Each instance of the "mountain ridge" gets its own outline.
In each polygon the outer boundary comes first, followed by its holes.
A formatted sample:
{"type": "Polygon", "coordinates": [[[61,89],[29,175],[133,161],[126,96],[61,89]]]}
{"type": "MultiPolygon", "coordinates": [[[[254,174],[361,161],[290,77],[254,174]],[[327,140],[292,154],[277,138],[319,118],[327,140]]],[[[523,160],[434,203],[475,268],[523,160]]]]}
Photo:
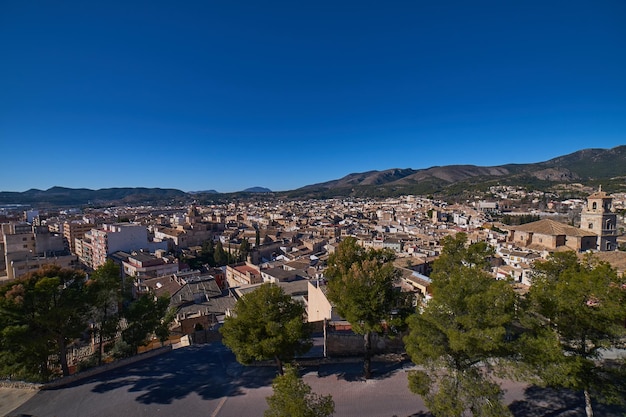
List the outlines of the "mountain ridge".
{"type": "Polygon", "coordinates": [[[461,165],[434,166],[418,170],[394,168],[382,171],[368,171],[361,173],[351,173],[339,179],[305,186],[288,193],[291,198],[318,195],[331,196],[345,194],[356,196],[415,194],[438,194],[449,195],[458,193],[457,188],[465,186],[469,189],[491,182],[497,183],[501,181],[506,185],[540,185],[547,187],[557,183],[588,182],[594,184],[598,181],[615,179],[626,176],[626,145],[622,145],[609,149],[591,148],[556,157],[544,162],[521,164],[508,164],[493,166],[461,165]],[[383,182],[373,180],[393,176],[398,176],[391,181],[383,182]]]}
{"type": "Polygon", "coordinates": [[[422,169],[402,168],[393,168],[381,171],[372,170],[359,173],[351,173],[339,179],[308,185],[289,191],[275,192],[263,187],[252,187],[236,193],[219,193],[214,190],[189,192],[168,188],[123,187],[94,190],[83,188],[76,189],[54,186],[47,190],[31,189],[24,192],[0,192],[0,204],[28,204],[75,205],[114,203],[120,204],[159,203],[189,199],[200,200],[225,199],[252,194],[257,195],[279,196],[287,198],[372,197],[384,197],[411,194],[421,195],[458,196],[486,188],[492,185],[514,185],[547,189],[558,184],[580,182],[592,186],[602,183],[607,191],[612,189],[626,192],[626,144],[609,149],[588,148],[537,163],[482,166],[463,164],[430,167],[422,169]]]}

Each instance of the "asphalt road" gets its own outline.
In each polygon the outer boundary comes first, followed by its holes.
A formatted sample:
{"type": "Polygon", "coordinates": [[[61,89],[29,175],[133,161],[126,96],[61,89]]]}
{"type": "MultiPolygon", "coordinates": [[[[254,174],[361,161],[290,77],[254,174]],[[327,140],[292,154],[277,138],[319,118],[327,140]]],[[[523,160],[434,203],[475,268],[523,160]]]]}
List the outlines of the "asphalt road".
{"type": "MultiPolygon", "coordinates": [[[[8,415],[13,416],[55,417],[160,416],[261,417],[267,406],[265,398],[272,394],[271,382],[276,373],[274,367],[245,367],[238,364],[229,350],[219,343],[209,345],[195,346],[184,348],[57,389],[41,391],[8,415]]],[[[367,381],[361,380],[361,363],[328,364],[303,368],[303,379],[317,394],[331,394],[335,402],[335,416],[376,417],[429,416],[420,398],[408,390],[406,373],[412,366],[408,363],[394,363],[374,362],[374,378],[367,381]]],[[[506,383],[507,394],[505,398],[515,416],[533,417],[546,416],[559,417],[584,415],[582,397],[571,393],[544,390],[515,383],[506,383]]],[[[623,415],[625,410],[598,408],[595,414],[610,417],[623,415]]]]}

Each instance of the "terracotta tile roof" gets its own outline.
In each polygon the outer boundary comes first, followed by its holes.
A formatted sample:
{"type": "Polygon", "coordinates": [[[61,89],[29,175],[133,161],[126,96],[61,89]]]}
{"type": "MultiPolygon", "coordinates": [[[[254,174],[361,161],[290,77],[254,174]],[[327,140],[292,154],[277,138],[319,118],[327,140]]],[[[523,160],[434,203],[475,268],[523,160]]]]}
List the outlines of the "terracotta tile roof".
{"type": "Polygon", "coordinates": [[[538,221],[529,223],[523,225],[510,227],[512,230],[553,236],[561,235],[572,236],[577,236],[581,237],[586,236],[598,236],[594,232],[581,229],[549,219],[543,219],[538,221]]]}

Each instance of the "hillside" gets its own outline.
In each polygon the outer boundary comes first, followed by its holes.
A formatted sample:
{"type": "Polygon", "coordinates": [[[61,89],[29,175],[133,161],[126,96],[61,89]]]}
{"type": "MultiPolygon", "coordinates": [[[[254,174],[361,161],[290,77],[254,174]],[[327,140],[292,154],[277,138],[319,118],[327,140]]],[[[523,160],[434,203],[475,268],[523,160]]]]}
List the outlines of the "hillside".
{"type": "Polygon", "coordinates": [[[437,166],[419,170],[405,169],[394,169],[350,174],[340,179],[306,186],[287,193],[290,197],[331,197],[344,195],[359,196],[390,196],[406,194],[431,194],[445,197],[465,194],[475,191],[485,190],[491,185],[514,185],[546,190],[558,184],[581,183],[592,186],[602,183],[607,191],[626,190],[626,146],[621,146],[611,149],[587,149],[539,163],[529,164],[511,164],[487,167],[468,165],[437,166]]]}
{"type": "Polygon", "coordinates": [[[40,206],[59,206],[113,204],[127,205],[164,202],[174,199],[182,199],[188,196],[185,192],[173,189],[149,188],[111,188],[95,190],[87,189],[75,189],[56,186],[46,190],[31,189],[22,193],[16,192],[0,192],[0,204],[36,204],[40,206]]]}
{"type": "Polygon", "coordinates": [[[432,195],[444,198],[466,198],[478,191],[486,191],[491,185],[503,185],[520,186],[531,189],[549,191],[555,187],[575,183],[596,187],[600,184],[608,192],[626,191],[626,145],[610,149],[586,149],[538,163],[528,164],[510,164],[487,167],[468,165],[435,166],[425,169],[395,168],[382,171],[371,171],[349,174],[342,178],[322,183],[310,185],[291,191],[275,193],[264,187],[253,187],[238,193],[220,194],[213,190],[188,193],[174,189],[148,188],[112,188],[96,190],[55,187],[45,190],[32,189],[22,193],[14,192],[0,192],[0,204],[29,204],[61,206],[77,205],[154,204],[195,200],[200,203],[212,201],[226,201],[235,198],[272,198],[276,197],[287,198],[376,197],[389,197],[409,194],[420,195],[432,195]]]}

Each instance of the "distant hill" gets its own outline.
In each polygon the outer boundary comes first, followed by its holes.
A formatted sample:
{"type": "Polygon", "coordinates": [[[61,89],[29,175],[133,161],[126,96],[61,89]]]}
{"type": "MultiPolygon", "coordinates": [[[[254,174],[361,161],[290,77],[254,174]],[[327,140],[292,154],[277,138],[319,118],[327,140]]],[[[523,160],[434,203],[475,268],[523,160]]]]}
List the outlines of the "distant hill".
{"type": "Polygon", "coordinates": [[[191,194],[219,194],[219,192],[215,190],[211,189],[212,190],[193,191],[189,191],[188,193],[191,194]]]}
{"type": "Polygon", "coordinates": [[[375,197],[388,197],[411,194],[418,195],[431,195],[446,198],[466,198],[477,192],[488,190],[490,186],[499,185],[521,186],[529,189],[550,191],[559,186],[576,183],[594,187],[600,185],[608,192],[626,191],[626,145],[609,149],[586,149],[538,163],[528,164],[510,164],[487,167],[468,165],[435,166],[425,169],[398,168],[349,174],[342,178],[322,183],[310,185],[294,190],[276,193],[265,187],[251,187],[237,193],[222,194],[213,190],[188,193],[175,189],[147,188],[110,188],[97,190],[54,187],[44,191],[33,189],[23,192],[0,192],[0,204],[30,204],[59,206],[80,205],[102,205],[159,203],[191,201],[205,202],[225,201],[254,194],[260,198],[267,194],[288,198],[375,197]]]}
{"type": "Polygon", "coordinates": [[[40,206],[65,206],[90,204],[95,205],[105,204],[109,205],[118,204],[137,204],[166,201],[185,198],[189,195],[181,190],[154,188],[110,188],[95,190],[82,188],[78,189],[67,188],[55,186],[47,190],[30,189],[24,192],[0,192],[0,204],[36,204],[40,206]]]}
{"type": "Polygon", "coordinates": [[[611,149],[587,149],[539,163],[527,164],[511,164],[487,167],[463,165],[436,166],[421,170],[405,169],[393,169],[350,174],[340,179],[306,186],[286,193],[291,198],[322,198],[342,196],[384,197],[410,194],[423,195],[430,194],[442,196],[461,195],[479,190],[485,190],[492,185],[515,185],[545,190],[558,184],[578,182],[593,186],[603,184],[606,190],[626,190],[626,146],[621,146],[611,149]]]}
{"type": "Polygon", "coordinates": [[[255,187],[248,188],[242,191],[242,192],[247,193],[270,193],[272,192],[270,189],[262,187],[257,187],[259,186],[255,187]]]}

